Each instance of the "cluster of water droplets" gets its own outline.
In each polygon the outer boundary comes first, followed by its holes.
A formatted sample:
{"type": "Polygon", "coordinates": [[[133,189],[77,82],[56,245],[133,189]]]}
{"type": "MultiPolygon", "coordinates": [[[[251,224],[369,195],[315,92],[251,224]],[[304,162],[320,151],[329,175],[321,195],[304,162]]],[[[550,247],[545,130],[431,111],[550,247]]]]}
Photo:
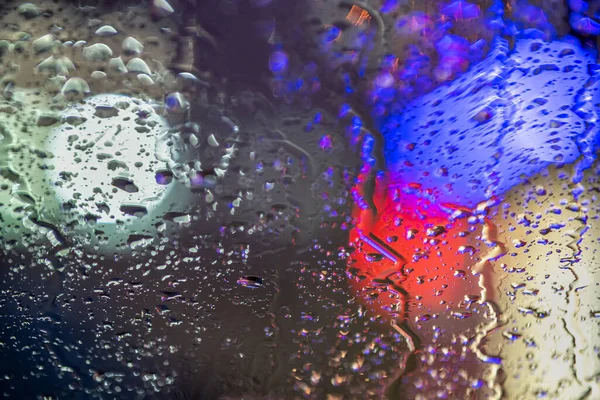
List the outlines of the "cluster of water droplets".
{"type": "MultiPolygon", "coordinates": [[[[272,75],[254,86],[193,68],[199,42],[218,48],[220,42],[200,25],[177,27],[175,1],[156,0],[136,6],[98,11],[92,7],[22,4],[5,12],[6,34],[0,44],[2,87],[0,138],[0,224],[2,278],[0,347],[16,360],[14,370],[0,369],[3,391],[39,395],[27,382],[38,382],[49,395],[92,397],[168,395],[194,397],[377,398],[562,397],[597,396],[597,343],[587,333],[597,331],[597,272],[593,262],[597,246],[597,68],[587,38],[544,42],[569,28],[556,22],[569,11],[571,27],[580,35],[594,35],[594,3],[571,1],[553,13],[524,1],[478,5],[466,1],[413,3],[392,0],[365,2],[313,2],[299,28],[266,18],[258,27],[272,51],[264,66],[272,75]],[[306,55],[296,53],[296,28],[307,33],[306,55]],[[557,365],[555,375],[540,372],[547,363],[557,365]]],[[[214,2],[224,15],[235,15],[242,2],[214,2]]],[[[266,13],[277,1],[249,2],[266,13]]]]}
{"type": "MultiPolygon", "coordinates": [[[[583,337],[582,329],[594,329],[594,284],[578,286],[577,292],[588,293],[589,308],[539,296],[539,289],[524,290],[533,300],[571,313],[556,336],[544,336],[544,345],[535,346],[536,324],[513,322],[517,307],[514,292],[523,286],[504,273],[525,273],[526,247],[555,245],[545,256],[563,253],[578,254],[577,263],[581,263],[581,249],[572,243],[582,241],[593,225],[586,217],[564,216],[575,225],[554,222],[549,209],[535,216],[546,228],[520,231],[504,226],[502,214],[524,219],[522,212],[544,204],[545,197],[534,204],[508,200],[521,197],[532,179],[546,182],[538,191],[542,197],[555,174],[564,182],[564,192],[554,194],[553,204],[571,205],[583,193],[591,193],[586,205],[596,203],[598,130],[596,53],[587,35],[594,35],[596,3],[570,2],[569,9],[539,7],[524,2],[496,3],[485,12],[479,5],[459,0],[432,10],[429,3],[423,2],[425,12],[399,13],[407,5],[389,0],[378,9],[367,3],[339,2],[340,20],[317,17],[308,21],[321,33],[317,37],[324,67],[333,70],[349,104],[342,107],[341,117],[358,104],[355,93],[368,96],[372,116],[381,130],[388,171],[385,178],[368,171],[375,165],[369,157],[353,191],[356,207],[348,273],[350,285],[371,313],[371,318],[389,320],[419,362],[401,364],[395,379],[384,378],[391,398],[438,398],[478,396],[568,397],[595,396],[596,373],[595,361],[594,344],[583,337]],[[523,368],[514,344],[521,342],[532,348],[528,360],[543,358],[550,350],[553,360],[563,356],[565,363],[553,374],[543,374],[532,361],[529,372],[517,372],[523,368]],[[569,12],[572,30],[584,37],[555,39],[556,32],[566,33],[569,28],[556,22],[569,12]],[[579,350],[573,353],[552,344],[565,334],[579,350]],[[399,54],[387,37],[409,49],[407,56],[399,54]],[[397,31],[383,29],[396,17],[397,31]],[[542,236],[530,242],[522,238],[536,232],[542,236]],[[557,231],[555,241],[543,237],[557,231]],[[448,79],[449,83],[429,91],[448,79]]],[[[363,148],[377,155],[364,123],[370,121],[364,114],[351,123],[355,141],[363,141],[363,148]]],[[[544,266],[557,264],[539,257],[529,264],[531,282],[536,274],[545,280],[562,273],[544,274],[544,266]]],[[[581,265],[577,270],[593,283],[594,270],[581,265]]],[[[548,331],[560,326],[562,320],[549,319],[548,331]]],[[[573,290],[579,277],[571,268],[574,278],[565,294],[573,290]]],[[[336,15],[337,4],[330,4],[326,15],[336,15]]],[[[589,246],[585,258],[595,258],[594,246],[589,246]]],[[[534,313],[540,320],[549,316],[548,310],[534,313]]],[[[281,73],[274,71],[275,79],[281,79],[281,73]]]]}

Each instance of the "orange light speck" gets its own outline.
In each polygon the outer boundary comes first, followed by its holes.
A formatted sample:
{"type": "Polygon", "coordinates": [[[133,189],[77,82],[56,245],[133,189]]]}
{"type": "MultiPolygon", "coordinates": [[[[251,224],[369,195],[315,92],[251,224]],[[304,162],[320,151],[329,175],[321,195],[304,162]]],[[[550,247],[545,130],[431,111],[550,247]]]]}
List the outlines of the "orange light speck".
{"type": "Polygon", "coordinates": [[[358,26],[362,24],[366,21],[370,21],[371,17],[369,13],[365,10],[355,5],[353,5],[346,17],[346,19],[355,25],[358,26]]]}

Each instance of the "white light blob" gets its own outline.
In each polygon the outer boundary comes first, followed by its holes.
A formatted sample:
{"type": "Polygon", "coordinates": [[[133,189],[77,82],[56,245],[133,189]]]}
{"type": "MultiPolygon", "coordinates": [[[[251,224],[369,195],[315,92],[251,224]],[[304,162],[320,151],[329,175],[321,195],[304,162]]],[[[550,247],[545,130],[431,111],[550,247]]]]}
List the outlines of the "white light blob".
{"type": "Polygon", "coordinates": [[[92,216],[99,223],[111,223],[136,219],[148,213],[163,199],[170,187],[156,182],[156,173],[166,167],[155,155],[157,138],[165,135],[169,128],[163,118],[157,114],[150,104],[140,100],[120,95],[104,94],[87,98],[84,104],[76,104],[61,113],[62,124],[51,130],[47,142],[47,150],[53,154],[51,169],[47,170],[47,175],[60,203],[72,203],[79,213],[92,216]]]}

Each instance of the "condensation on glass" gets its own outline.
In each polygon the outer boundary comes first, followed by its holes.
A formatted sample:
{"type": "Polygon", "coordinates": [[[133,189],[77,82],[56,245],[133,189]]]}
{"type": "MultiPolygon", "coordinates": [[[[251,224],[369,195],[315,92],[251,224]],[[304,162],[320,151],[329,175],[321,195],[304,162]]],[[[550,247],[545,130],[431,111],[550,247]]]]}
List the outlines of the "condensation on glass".
{"type": "Polygon", "coordinates": [[[437,1],[371,0],[358,1],[204,0],[93,1],[46,0],[35,2],[5,1],[0,7],[0,392],[6,398],[309,399],[600,399],[600,332],[598,108],[600,101],[597,58],[600,3],[592,1],[478,0],[437,1]]]}

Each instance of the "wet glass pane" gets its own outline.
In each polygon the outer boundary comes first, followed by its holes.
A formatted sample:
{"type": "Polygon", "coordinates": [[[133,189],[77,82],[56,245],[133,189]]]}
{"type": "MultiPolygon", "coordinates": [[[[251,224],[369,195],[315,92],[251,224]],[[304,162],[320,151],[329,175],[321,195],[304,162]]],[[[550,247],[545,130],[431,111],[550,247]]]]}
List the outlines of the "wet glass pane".
{"type": "Polygon", "coordinates": [[[0,395],[17,399],[600,399],[600,187],[598,155],[600,1],[573,0],[420,0],[40,0],[32,3],[5,0],[0,5],[0,395]]]}

